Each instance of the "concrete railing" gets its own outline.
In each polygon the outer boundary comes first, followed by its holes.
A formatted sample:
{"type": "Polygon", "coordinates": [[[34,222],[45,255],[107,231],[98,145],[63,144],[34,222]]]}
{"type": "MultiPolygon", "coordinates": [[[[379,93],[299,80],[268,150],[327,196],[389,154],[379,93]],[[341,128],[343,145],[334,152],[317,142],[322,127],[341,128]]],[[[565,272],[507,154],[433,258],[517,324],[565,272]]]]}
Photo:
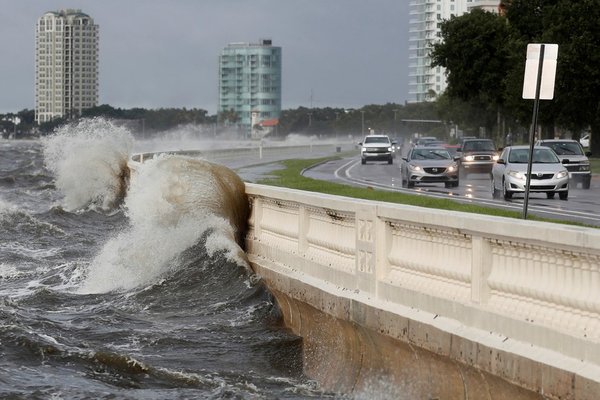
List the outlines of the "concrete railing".
{"type": "MultiPolygon", "coordinates": [[[[196,150],[185,150],[157,151],[138,153],[132,156],[132,160],[138,162],[142,162],[147,159],[160,154],[174,154],[193,157],[200,157],[209,160],[214,160],[229,159],[236,156],[245,155],[253,156],[259,159],[272,155],[276,155],[288,152],[296,152],[301,153],[322,150],[341,149],[341,145],[329,143],[327,144],[311,144],[284,146],[265,146],[258,144],[251,146],[239,147],[196,150]]],[[[232,147],[236,143],[232,142],[232,147]]]]}
{"type": "Polygon", "coordinates": [[[523,387],[552,397],[587,398],[600,390],[600,231],[588,228],[503,218],[352,199],[251,184],[246,184],[252,211],[246,242],[249,261],[271,288],[334,317],[354,323],[486,371],[523,387]],[[387,313],[383,320],[377,310],[387,313]]]}

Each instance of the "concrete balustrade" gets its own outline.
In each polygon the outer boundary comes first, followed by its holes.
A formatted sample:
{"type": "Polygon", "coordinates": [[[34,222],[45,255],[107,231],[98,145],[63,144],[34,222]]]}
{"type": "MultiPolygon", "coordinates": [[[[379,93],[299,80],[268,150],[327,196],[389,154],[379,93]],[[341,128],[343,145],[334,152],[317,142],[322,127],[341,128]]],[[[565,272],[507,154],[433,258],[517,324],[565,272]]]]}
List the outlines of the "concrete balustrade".
{"type": "MultiPolygon", "coordinates": [[[[367,329],[395,340],[456,361],[526,389],[532,393],[554,398],[600,398],[600,231],[596,229],[495,217],[344,198],[247,183],[246,190],[251,202],[252,212],[246,241],[249,260],[280,302],[286,323],[302,336],[319,335],[318,330],[299,314],[307,306],[360,329],[367,329]]],[[[363,333],[358,336],[348,335],[350,342],[359,336],[363,342],[383,343],[386,339],[373,339],[374,335],[363,333]]],[[[351,362],[357,362],[369,346],[363,343],[351,362]]],[[[461,369],[466,391],[465,372],[461,369]]],[[[331,331],[321,334],[336,335],[331,331]]]]}

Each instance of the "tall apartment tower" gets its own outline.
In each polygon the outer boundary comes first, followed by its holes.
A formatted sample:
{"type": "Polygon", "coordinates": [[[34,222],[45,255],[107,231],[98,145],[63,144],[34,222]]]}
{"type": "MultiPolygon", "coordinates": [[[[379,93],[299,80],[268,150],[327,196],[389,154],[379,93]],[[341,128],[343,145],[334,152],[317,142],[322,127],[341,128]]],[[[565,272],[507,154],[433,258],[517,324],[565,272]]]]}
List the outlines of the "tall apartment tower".
{"type": "Polygon", "coordinates": [[[81,114],[81,111],[98,105],[98,96],[99,88],[98,79],[99,73],[98,62],[99,46],[98,27],[90,16],[81,12],[81,10],[68,9],[55,12],[48,12],[38,19],[36,27],[36,76],[35,99],[35,119],[38,124],[62,117],[68,118],[81,114]]]}
{"type": "Polygon", "coordinates": [[[281,47],[273,46],[271,40],[263,39],[256,43],[229,43],[221,52],[219,59],[219,103],[218,108],[219,120],[223,114],[234,112],[237,118],[237,122],[246,133],[251,132],[253,124],[269,121],[271,125],[277,122],[281,112],[282,74],[282,54],[281,47]]]}
{"type": "Polygon", "coordinates": [[[464,14],[467,10],[467,5],[479,0],[410,0],[409,41],[409,102],[416,102],[432,101],[445,90],[447,86],[444,69],[439,67],[431,68],[430,48],[440,37],[441,22],[446,19],[464,14]]]}

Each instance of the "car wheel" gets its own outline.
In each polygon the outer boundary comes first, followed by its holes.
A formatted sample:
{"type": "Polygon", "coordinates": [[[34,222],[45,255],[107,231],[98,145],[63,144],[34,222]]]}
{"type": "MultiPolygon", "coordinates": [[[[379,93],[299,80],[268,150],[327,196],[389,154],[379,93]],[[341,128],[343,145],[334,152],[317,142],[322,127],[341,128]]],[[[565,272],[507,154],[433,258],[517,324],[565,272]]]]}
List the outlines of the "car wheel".
{"type": "Polygon", "coordinates": [[[491,188],[492,198],[496,199],[496,198],[500,197],[497,195],[499,194],[497,188],[496,190],[494,178],[492,174],[490,174],[491,184],[491,188]]]}
{"type": "Polygon", "coordinates": [[[407,180],[407,187],[410,188],[414,188],[415,183],[409,180],[407,180]]]}
{"type": "Polygon", "coordinates": [[[445,188],[450,188],[454,186],[453,183],[454,182],[445,182],[444,185],[445,183],[445,188]]]}
{"type": "Polygon", "coordinates": [[[393,164],[393,159],[391,156],[388,161],[388,164],[393,164]]]}
{"type": "Polygon", "coordinates": [[[553,199],[555,195],[555,192],[546,192],[547,199],[553,199]]]}
{"type": "Polygon", "coordinates": [[[361,164],[364,164],[362,165],[366,164],[366,161],[363,157],[361,160],[361,164]]]}
{"type": "Polygon", "coordinates": [[[567,200],[568,198],[568,191],[563,191],[565,192],[559,192],[559,196],[560,200],[567,200]]]}
{"type": "Polygon", "coordinates": [[[585,177],[582,182],[582,188],[585,189],[590,189],[591,177],[592,176],[587,176],[589,177],[585,177]]]}
{"type": "Polygon", "coordinates": [[[459,181],[456,181],[453,183],[453,187],[458,187],[459,185],[459,181]]]}
{"type": "Polygon", "coordinates": [[[511,199],[513,194],[510,190],[507,189],[505,181],[504,180],[502,184],[503,196],[505,200],[507,200],[511,199]]]}

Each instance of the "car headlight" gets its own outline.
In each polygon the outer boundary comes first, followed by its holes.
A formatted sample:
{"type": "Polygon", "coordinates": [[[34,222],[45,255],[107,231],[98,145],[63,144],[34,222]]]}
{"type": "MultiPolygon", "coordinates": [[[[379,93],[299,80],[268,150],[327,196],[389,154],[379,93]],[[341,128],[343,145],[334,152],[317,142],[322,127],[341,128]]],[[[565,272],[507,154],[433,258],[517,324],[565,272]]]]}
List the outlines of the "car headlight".
{"type": "Polygon", "coordinates": [[[525,175],[521,172],[517,171],[514,171],[510,170],[512,171],[508,171],[508,175],[515,178],[520,180],[524,180],[525,179],[525,175]]]}
{"type": "Polygon", "coordinates": [[[580,165],[580,171],[589,171],[590,169],[590,165],[588,164],[582,164],[584,165],[580,165]]]}
{"type": "Polygon", "coordinates": [[[367,150],[366,147],[362,147],[361,150],[361,152],[365,152],[367,150]]]}
{"type": "Polygon", "coordinates": [[[408,164],[408,168],[413,171],[417,171],[421,170],[421,167],[417,166],[418,165],[408,164]]]}
{"type": "Polygon", "coordinates": [[[458,167],[456,163],[452,164],[452,165],[448,167],[448,172],[452,172],[456,171],[458,167]]]}
{"type": "Polygon", "coordinates": [[[466,156],[464,158],[465,161],[474,161],[474,156],[470,155],[466,156]]]}
{"type": "Polygon", "coordinates": [[[568,172],[566,170],[562,170],[564,171],[561,171],[556,174],[556,178],[558,179],[563,178],[567,176],[568,176],[568,172]]]}
{"type": "Polygon", "coordinates": [[[494,160],[492,161],[497,161],[499,159],[499,155],[495,154],[496,155],[493,155],[492,159],[494,160]]]}
{"type": "Polygon", "coordinates": [[[388,147],[388,151],[392,152],[391,151],[394,149],[392,147],[388,147]]]}

